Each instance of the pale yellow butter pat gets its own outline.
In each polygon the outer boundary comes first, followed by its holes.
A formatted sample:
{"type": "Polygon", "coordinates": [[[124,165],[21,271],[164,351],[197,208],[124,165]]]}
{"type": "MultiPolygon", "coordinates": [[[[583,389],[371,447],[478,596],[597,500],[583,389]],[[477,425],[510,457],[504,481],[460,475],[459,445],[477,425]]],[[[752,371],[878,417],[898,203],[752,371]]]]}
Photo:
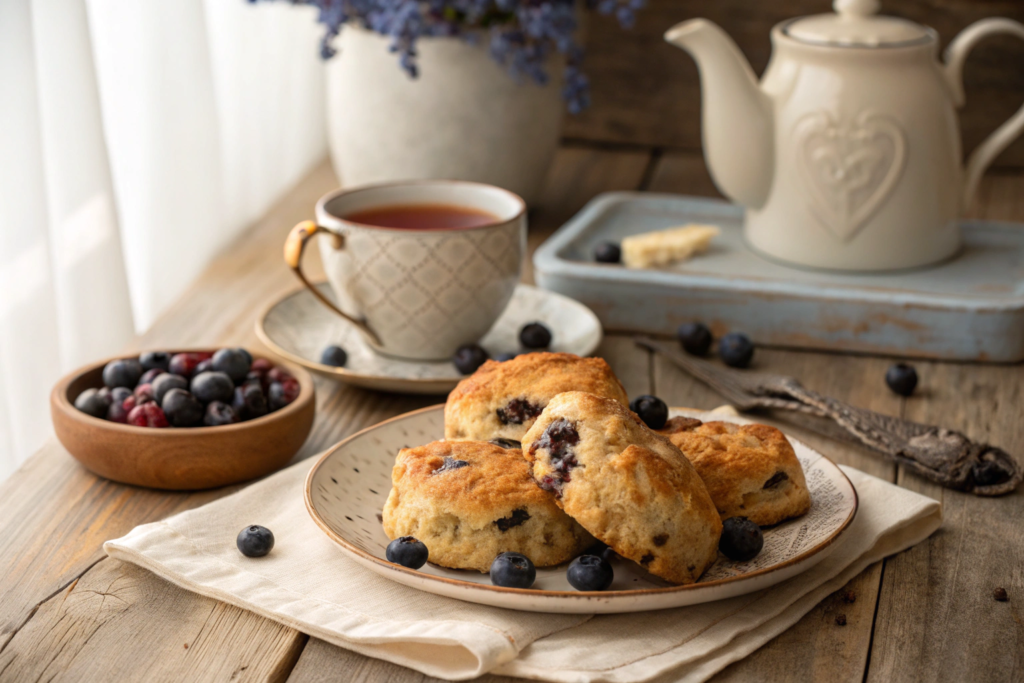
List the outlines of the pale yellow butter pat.
{"type": "Polygon", "coordinates": [[[721,233],[718,226],[689,224],[684,226],[626,237],[621,244],[623,263],[630,268],[645,268],[661,266],[685,260],[707,249],[712,239],[721,233]]]}

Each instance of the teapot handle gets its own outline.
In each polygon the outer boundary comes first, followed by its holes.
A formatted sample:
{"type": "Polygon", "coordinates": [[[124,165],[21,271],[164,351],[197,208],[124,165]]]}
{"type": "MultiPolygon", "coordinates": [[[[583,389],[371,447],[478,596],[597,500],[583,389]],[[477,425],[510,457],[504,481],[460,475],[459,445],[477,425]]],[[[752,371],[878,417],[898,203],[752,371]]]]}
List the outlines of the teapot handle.
{"type": "MultiPolygon", "coordinates": [[[[1007,18],[989,18],[977,22],[964,29],[950,44],[945,53],[945,71],[947,79],[952,88],[957,108],[962,107],[966,103],[962,76],[964,63],[975,45],[983,39],[994,34],[1010,34],[1024,40],[1024,24],[1007,18]]],[[[1003,151],[1024,131],[1024,105],[1013,116],[998,128],[975,149],[969,158],[966,168],[962,200],[965,211],[971,204],[982,176],[989,165],[1003,151]]]]}

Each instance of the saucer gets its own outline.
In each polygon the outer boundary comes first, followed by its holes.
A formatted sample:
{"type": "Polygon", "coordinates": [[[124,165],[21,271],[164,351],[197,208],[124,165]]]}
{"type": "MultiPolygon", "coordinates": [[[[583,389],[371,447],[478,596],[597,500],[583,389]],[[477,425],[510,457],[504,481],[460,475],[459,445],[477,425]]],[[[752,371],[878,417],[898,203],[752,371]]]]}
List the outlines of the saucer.
{"type": "MultiPolygon", "coordinates": [[[[256,332],[261,341],[275,354],[321,375],[363,388],[413,394],[443,394],[451,391],[463,376],[450,361],[438,362],[408,361],[384,356],[371,349],[357,330],[329,310],[303,287],[270,304],[257,319],[256,332]],[[333,343],[347,350],[348,358],[347,366],[340,368],[322,364],[319,360],[322,350],[333,343]]],[[[518,338],[519,330],[527,323],[540,321],[551,330],[553,339],[550,350],[585,356],[591,354],[602,341],[602,328],[595,314],[587,307],[568,297],[520,283],[503,314],[479,343],[492,355],[522,351],[518,338]]],[[[334,293],[326,282],[316,285],[325,296],[334,301],[334,293]]]]}

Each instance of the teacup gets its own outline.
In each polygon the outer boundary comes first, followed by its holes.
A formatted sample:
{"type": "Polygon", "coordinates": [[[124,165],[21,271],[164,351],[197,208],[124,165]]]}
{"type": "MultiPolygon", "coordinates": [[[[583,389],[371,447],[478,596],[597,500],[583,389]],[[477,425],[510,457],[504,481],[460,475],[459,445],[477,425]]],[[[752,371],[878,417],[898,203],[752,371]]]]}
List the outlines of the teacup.
{"type": "Polygon", "coordinates": [[[316,205],[316,221],[305,221],[292,228],[284,248],[286,262],[319,300],[360,330],[370,347],[383,354],[411,360],[448,360],[460,345],[477,342],[499,318],[512,296],[520,275],[526,247],[526,204],[517,195],[497,187],[465,181],[407,181],[342,190],[323,197],[316,205]],[[494,219],[476,227],[433,227],[429,229],[382,227],[345,219],[356,214],[367,215],[374,210],[438,204],[488,214],[494,219]],[[315,233],[320,235],[319,245],[326,275],[337,300],[333,303],[308,281],[300,266],[305,244],[315,233]]]}

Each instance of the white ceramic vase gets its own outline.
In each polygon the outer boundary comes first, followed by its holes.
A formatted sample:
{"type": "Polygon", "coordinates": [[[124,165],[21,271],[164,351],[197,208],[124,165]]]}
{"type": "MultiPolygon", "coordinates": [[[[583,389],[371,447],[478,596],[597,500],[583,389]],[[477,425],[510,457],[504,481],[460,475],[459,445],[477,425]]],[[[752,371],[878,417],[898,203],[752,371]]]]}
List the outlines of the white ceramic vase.
{"type": "Polygon", "coordinates": [[[561,65],[553,65],[549,70],[551,81],[542,87],[526,79],[519,83],[489,57],[485,42],[475,46],[455,38],[426,38],[417,42],[419,77],[413,80],[399,67],[397,55],[388,51],[390,39],[356,27],[345,26],[338,40],[339,54],[329,62],[327,79],[329,144],[334,168],[345,187],[407,179],[448,179],[469,180],[495,185],[513,191],[531,204],[536,203],[560,138],[564,107],[561,97],[561,65]]]}

